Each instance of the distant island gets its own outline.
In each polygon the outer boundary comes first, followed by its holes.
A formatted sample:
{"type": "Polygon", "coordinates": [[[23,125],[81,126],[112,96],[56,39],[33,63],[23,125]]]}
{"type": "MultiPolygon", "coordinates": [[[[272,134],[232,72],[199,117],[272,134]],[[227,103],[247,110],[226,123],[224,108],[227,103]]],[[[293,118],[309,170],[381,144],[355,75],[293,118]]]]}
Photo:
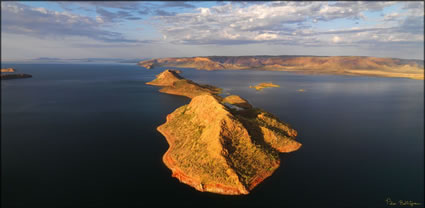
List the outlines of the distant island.
{"type": "Polygon", "coordinates": [[[217,94],[221,92],[217,87],[206,85],[200,85],[190,80],[185,79],[179,75],[179,71],[166,70],[157,76],[155,80],[146,84],[162,86],[161,92],[192,98],[189,104],[180,107],[167,116],[165,123],[156,128],[166,139],[169,144],[169,148],[163,157],[163,162],[172,172],[172,176],[180,181],[193,187],[197,190],[229,195],[247,194],[255,187],[274,172],[278,168],[280,163],[279,152],[286,153],[298,150],[302,145],[294,139],[298,133],[288,125],[269,113],[257,108],[253,108],[246,100],[236,95],[231,95],[223,98],[217,94]]]}
{"type": "Polygon", "coordinates": [[[2,68],[1,70],[2,74],[4,72],[15,72],[15,69],[13,68],[2,68]]]}
{"type": "Polygon", "coordinates": [[[359,56],[207,56],[205,57],[173,58],[162,58],[140,61],[139,65],[148,69],[159,67],[194,68],[201,70],[245,70],[249,69],[256,70],[279,71],[289,71],[312,74],[327,74],[365,76],[390,77],[397,77],[424,80],[424,60],[414,60],[391,58],[386,58],[359,56]]]}
{"type": "Polygon", "coordinates": [[[33,75],[25,74],[2,74],[1,75],[0,74],[1,80],[14,79],[27,78],[31,78],[32,76],[33,75]]]}
{"type": "Polygon", "coordinates": [[[1,71],[0,78],[1,80],[14,79],[27,78],[31,78],[32,76],[32,75],[21,73],[12,73],[16,71],[14,68],[2,68],[1,71]]]}
{"type": "Polygon", "coordinates": [[[255,86],[250,86],[250,88],[254,88],[258,91],[260,91],[264,89],[265,88],[280,87],[279,85],[271,83],[272,82],[267,82],[269,83],[261,83],[255,86]]]}

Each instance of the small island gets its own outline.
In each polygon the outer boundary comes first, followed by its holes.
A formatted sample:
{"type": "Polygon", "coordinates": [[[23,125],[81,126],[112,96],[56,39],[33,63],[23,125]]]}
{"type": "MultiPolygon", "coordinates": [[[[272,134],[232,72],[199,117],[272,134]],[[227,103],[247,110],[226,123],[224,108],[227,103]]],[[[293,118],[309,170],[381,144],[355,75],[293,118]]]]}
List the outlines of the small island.
{"type": "Polygon", "coordinates": [[[1,74],[0,76],[1,80],[15,79],[26,78],[31,78],[32,76],[33,75],[25,74],[1,74]]]}
{"type": "Polygon", "coordinates": [[[192,98],[189,104],[180,107],[166,117],[166,122],[156,129],[168,140],[169,148],[163,157],[163,162],[172,172],[172,176],[176,178],[181,182],[190,185],[199,191],[230,195],[247,194],[265,179],[273,174],[280,164],[279,152],[286,153],[298,150],[302,145],[294,139],[298,133],[288,125],[269,113],[261,109],[255,108],[244,99],[236,95],[231,95],[224,98],[218,95],[220,89],[213,86],[197,84],[180,76],[178,72],[171,70],[164,70],[154,81],[146,83],[151,85],[162,86],[161,92],[192,98]]]}
{"type": "Polygon", "coordinates": [[[14,68],[2,68],[1,70],[0,79],[3,80],[14,79],[27,78],[31,78],[32,76],[32,75],[21,73],[12,73],[16,71],[14,68]]]}
{"type": "Polygon", "coordinates": [[[281,86],[271,83],[273,82],[270,82],[266,83],[261,83],[255,86],[250,86],[250,88],[254,88],[258,91],[260,91],[264,89],[265,88],[279,87],[281,86]]]}
{"type": "Polygon", "coordinates": [[[15,72],[15,69],[13,68],[2,68],[1,71],[1,73],[8,72],[15,72]]]}

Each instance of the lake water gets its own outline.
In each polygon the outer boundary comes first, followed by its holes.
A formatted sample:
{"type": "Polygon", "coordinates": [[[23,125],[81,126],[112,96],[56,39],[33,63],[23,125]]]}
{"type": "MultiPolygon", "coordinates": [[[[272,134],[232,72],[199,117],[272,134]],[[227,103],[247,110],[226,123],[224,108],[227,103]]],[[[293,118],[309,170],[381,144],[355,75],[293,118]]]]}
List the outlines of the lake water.
{"type": "Polygon", "coordinates": [[[165,139],[155,128],[165,122],[165,117],[178,107],[189,102],[187,98],[159,93],[159,88],[143,84],[153,79],[162,69],[146,70],[135,65],[31,64],[2,64],[2,67],[15,67],[22,73],[32,74],[33,78],[1,81],[1,111],[2,207],[101,207],[110,206],[121,207],[174,206],[221,207],[225,206],[286,207],[389,207],[385,201],[388,197],[395,202],[401,200],[422,203],[423,208],[424,200],[424,81],[404,79],[319,75],[303,75],[283,72],[245,71],[200,71],[184,68],[182,76],[199,83],[219,86],[226,92],[239,95],[254,105],[272,113],[293,126],[299,133],[298,139],[303,145],[299,151],[281,155],[282,163],[278,170],[246,196],[227,196],[199,192],[171,177],[171,173],[162,162],[162,156],[169,147],[165,139]],[[248,86],[270,81],[281,86],[258,92],[248,86]]]}

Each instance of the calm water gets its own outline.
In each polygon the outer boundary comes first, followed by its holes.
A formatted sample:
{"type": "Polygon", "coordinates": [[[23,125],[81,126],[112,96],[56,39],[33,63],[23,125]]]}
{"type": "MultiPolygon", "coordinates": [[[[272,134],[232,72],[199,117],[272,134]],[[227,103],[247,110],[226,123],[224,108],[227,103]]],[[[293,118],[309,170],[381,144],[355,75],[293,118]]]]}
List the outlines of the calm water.
{"type": "Polygon", "coordinates": [[[166,141],[156,129],[174,109],[189,102],[187,98],[159,93],[158,88],[143,84],[163,70],[148,70],[132,65],[105,65],[3,64],[2,67],[16,67],[20,72],[32,74],[34,78],[1,81],[1,104],[2,207],[142,207],[146,205],[164,206],[169,205],[203,206],[310,207],[388,207],[384,200],[389,197],[394,201],[405,200],[424,203],[424,82],[409,79],[311,75],[301,75],[282,72],[240,71],[219,71],[209,72],[186,69],[182,75],[199,83],[210,84],[223,88],[225,92],[241,95],[255,106],[267,110],[293,126],[299,133],[298,140],[304,145],[299,151],[282,156],[282,166],[247,196],[224,196],[208,193],[201,193],[171,177],[171,173],[162,162],[162,155],[168,147],[166,141]],[[282,87],[258,92],[248,86],[271,80],[282,87]]]}

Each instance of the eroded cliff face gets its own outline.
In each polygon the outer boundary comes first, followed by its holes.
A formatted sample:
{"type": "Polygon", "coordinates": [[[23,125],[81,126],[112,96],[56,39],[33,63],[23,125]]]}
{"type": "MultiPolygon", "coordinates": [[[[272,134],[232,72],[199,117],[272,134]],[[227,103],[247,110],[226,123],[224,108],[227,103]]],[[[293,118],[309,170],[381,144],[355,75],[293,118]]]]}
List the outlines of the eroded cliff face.
{"type": "MultiPolygon", "coordinates": [[[[213,92],[207,90],[193,97],[190,103],[179,108],[167,116],[165,123],[156,128],[166,139],[169,144],[169,148],[163,157],[163,162],[172,172],[172,176],[198,190],[221,194],[232,195],[246,194],[274,172],[279,167],[280,161],[278,152],[287,153],[298,150],[302,145],[294,139],[298,133],[288,125],[269,113],[253,107],[244,99],[236,95],[229,96],[224,99],[213,92]],[[235,109],[225,105],[228,104],[235,105],[241,108],[235,109]]],[[[169,69],[157,76],[155,80],[148,84],[170,87],[184,79],[169,69]]],[[[186,87],[191,87],[192,85],[185,84],[181,87],[175,87],[173,93],[179,95],[188,96],[186,87]]]]}
{"type": "Polygon", "coordinates": [[[392,58],[387,58],[356,56],[337,56],[329,57],[307,56],[239,56],[235,57],[229,56],[212,56],[209,57],[173,58],[165,58],[148,60],[139,62],[139,65],[147,68],[164,67],[195,68],[201,70],[236,70],[251,69],[277,71],[291,71],[314,74],[328,74],[351,75],[376,76],[387,77],[403,77],[415,79],[424,79],[424,66],[423,61],[415,60],[408,60],[392,58]]]}

